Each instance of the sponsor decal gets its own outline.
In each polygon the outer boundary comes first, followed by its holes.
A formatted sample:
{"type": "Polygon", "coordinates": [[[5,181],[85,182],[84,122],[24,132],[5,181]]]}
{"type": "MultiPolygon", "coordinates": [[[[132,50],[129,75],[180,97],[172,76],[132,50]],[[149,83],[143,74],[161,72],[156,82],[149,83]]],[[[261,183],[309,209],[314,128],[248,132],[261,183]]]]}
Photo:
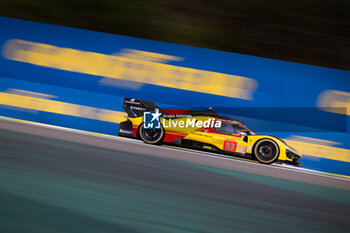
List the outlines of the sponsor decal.
{"type": "Polygon", "coordinates": [[[249,144],[247,152],[250,153],[252,148],[249,144]]]}
{"type": "Polygon", "coordinates": [[[234,141],[225,140],[224,143],[223,149],[225,150],[232,151],[236,151],[237,143],[234,141]]]}
{"type": "Polygon", "coordinates": [[[164,114],[163,117],[166,118],[170,119],[181,118],[187,118],[192,117],[192,115],[186,114],[180,114],[168,115],[164,114]]]}
{"type": "Polygon", "coordinates": [[[157,110],[153,112],[144,112],[143,120],[144,124],[144,128],[147,129],[157,129],[161,128],[160,120],[161,112],[160,114],[159,109],[155,109],[157,110]]]}
{"type": "Polygon", "coordinates": [[[132,131],[128,130],[120,129],[120,132],[123,133],[128,134],[132,134],[132,131]]]}
{"type": "Polygon", "coordinates": [[[207,128],[209,127],[220,128],[221,126],[221,121],[216,121],[215,118],[210,118],[205,121],[198,120],[194,118],[187,118],[189,119],[173,120],[169,119],[168,121],[164,119],[163,120],[163,124],[164,128],[174,127],[174,128],[178,127],[179,128],[186,128],[190,127],[194,128],[195,127],[199,128],[203,127],[207,128]]]}
{"type": "MultiPolygon", "coordinates": [[[[220,128],[221,126],[221,121],[215,120],[215,118],[210,118],[204,121],[193,118],[176,119],[174,120],[170,118],[171,119],[164,119],[163,117],[162,122],[161,122],[160,117],[163,114],[159,112],[159,109],[155,109],[157,110],[153,112],[144,112],[144,116],[143,121],[145,130],[146,129],[158,129],[161,127],[161,123],[162,123],[163,127],[166,128],[189,128],[187,127],[195,128],[193,127],[202,128],[202,127],[206,128],[210,127],[215,128],[220,128]]],[[[168,116],[170,115],[165,115],[168,116]]]]}
{"type": "Polygon", "coordinates": [[[145,108],[139,107],[131,106],[130,105],[130,109],[133,109],[143,111],[147,109],[145,108]]]}
{"type": "Polygon", "coordinates": [[[123,102],[131,104],[140,105],[140,103],[139,102],[135,102],[134,103],[135,99],[130,99],[130,101],[128,100],[126,100],[123,102]]]}

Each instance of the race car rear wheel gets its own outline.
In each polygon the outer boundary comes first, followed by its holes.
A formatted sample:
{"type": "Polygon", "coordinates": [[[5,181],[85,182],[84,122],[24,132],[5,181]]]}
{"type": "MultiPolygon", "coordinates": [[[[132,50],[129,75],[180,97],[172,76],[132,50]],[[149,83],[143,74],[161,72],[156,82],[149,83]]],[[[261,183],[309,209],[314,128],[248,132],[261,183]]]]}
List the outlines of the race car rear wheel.
{"type": "Polygon", "coordinates": [[[162,126],[158,129],[146,129],[144,128],[144,124],[142,124],[139,128],[139,135],[140,137],[145,143],[152,144],[160,145],[162,142],[165,134],[163,126],[162,126]]]}
{"type": "Polygon", "coordinates": [[[254,149],[254,155],[257,160],[261,163],[268,164],[270,164],[274,162],[278,159],[279,155],[279,148],[277,144],[277,143],[270,139],[262,139],[255,144],[254,149]]]}

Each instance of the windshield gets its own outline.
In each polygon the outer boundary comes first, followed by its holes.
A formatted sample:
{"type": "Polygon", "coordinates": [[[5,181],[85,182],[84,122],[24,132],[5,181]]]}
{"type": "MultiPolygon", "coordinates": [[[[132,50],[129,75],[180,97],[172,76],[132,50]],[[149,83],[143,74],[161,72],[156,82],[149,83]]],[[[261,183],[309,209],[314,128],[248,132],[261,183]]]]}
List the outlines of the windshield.
{"type": "Polygon", "coordinates": [[[220,128],[215,128],[215,132],[217,133],[229,135],[235,134],[238,135],[255,135],[256,133],[252,130],[250,129],[246,126],[242,124],[238,123],[233,123],[235,124],[230,123],[222,122],[220,128]]]}
{"type": "Polygon", "coordinates": [[[233,124],[233,127],[237,129],[240,133],[240,134],[245,133],[247,135],[255,135],[256,133],[252,130],[246,126],[242,124],[233,124]]]}

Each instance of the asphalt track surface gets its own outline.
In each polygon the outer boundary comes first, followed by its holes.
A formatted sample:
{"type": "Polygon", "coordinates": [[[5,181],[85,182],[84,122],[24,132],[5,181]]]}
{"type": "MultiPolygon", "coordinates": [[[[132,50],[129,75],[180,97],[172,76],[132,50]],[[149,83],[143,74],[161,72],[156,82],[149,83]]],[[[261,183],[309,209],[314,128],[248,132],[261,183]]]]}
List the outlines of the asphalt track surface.
{"type": "Polygon", "coordinates": [[[268,166],[225,157],[219,157],[214,154],[147,145],[139,141],[109,136],[94,135],[87,133],[64,129],[0,119],[0,232],[99,232],[214,232],[350,232],[350,184],[349,180],[306,171],[276,166],[268,166]]]}

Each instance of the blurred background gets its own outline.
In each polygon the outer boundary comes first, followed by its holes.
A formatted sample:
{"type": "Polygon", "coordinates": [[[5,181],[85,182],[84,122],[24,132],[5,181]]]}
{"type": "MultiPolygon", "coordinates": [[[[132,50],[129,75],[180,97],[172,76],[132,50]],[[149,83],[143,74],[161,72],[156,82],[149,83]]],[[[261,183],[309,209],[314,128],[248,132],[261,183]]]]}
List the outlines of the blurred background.
{"type": "Polygon", "coordinates": [[[84,0],[0,0],[0,232],[132,232],[209,232],[348,232],[350,210],[349,187],[350,165],[350,1],[344,0],[265,1],[255,0],[202,0],[177,1],[173,0],[84,0]],[[210,107],[221,114],[241,121],[258,133],[278,136],[303,154],[301,168],[279,165],[263,166],[251,161],[207,155],[165,147],[153,147],[137,141],[118,137],[119,123],[125,120],[125,113],[122,106],[124,97],[143,99],[154,102],[162,108],[206,109],[210,107]]]}
{"type": "Polygon", "coordinates": [[[314,0],[300,1],[296,0],[288,1],[271,0],[267,1],[251,0],[246,1],[236,0],[188,0],[180,3],[176,0],[135,0],[131,2],[126,0],[71,0],[67,1],[55,0],[44,1],[40,0],[0,0],[0,15],[46,23],[61,25],[130,36],[199,47],[226,51],[328,67],[350,70],[350,2],[346,0],[326,0],[318,1],[314,0]]]}

